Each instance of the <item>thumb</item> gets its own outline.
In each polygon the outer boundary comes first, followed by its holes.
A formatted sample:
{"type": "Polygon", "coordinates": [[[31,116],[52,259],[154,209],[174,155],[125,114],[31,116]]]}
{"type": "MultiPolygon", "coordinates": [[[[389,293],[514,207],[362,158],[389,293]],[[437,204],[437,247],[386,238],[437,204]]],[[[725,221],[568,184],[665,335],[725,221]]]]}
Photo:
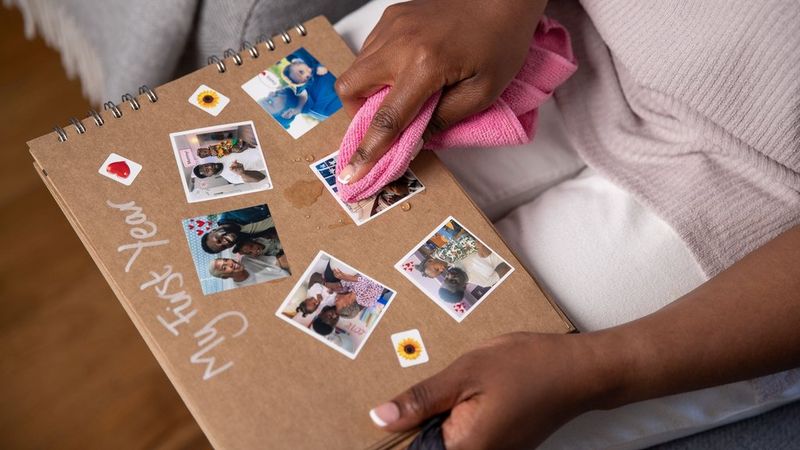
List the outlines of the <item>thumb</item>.
{"type": "Polygon", "coordinates": [[[369,412],[370,417],[375,424],[384,430],[394,432],[412,429],[429,418],[449,410],[454,407],[461,397],[463,383],[459,371],[448,368],[425,380],[413,386],[390,401],[376,407],[369,412]]]}

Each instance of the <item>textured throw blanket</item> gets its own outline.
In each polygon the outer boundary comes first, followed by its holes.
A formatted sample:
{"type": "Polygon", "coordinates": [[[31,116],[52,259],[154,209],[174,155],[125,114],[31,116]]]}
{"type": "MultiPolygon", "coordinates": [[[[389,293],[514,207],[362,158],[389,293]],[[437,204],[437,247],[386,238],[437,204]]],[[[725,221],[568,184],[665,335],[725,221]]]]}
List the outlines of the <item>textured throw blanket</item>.
{"type": "Polygon", "coordinates": [[[554,93],[575,148],[587,164],[630,193],[670,224],[687,244],[708,276],[713,276],[789,228],[800,224],[800,13],[800,2],[793,0],[708,0],[693,2],[667,2],[631,0],[563,0],[550,2],[548,13],[569,29],[580,68],[554,93]]]}
{"type": "Polygon", "coordinates": [[[220,0],[210,1],[188,0],[139,0],[135,1],[115,0],[3,0],[6,7],[15,6],[23,13],[27,37],[40,35],[61,53],[64,66],[70,77],[79,76],[85,94],[96,106],[107,100],[118,102],[121,95],[128,92],[135,94],[142,83],[155,87],[206,64],[208,55],[220,55],[228,48],[239,50],[243,41],[255,42],[259,35],[273,36],[297,23],[324,14],[332,23],[363,4],[367,0],[308,0],[300,2],[289,0],[220,0]]]}

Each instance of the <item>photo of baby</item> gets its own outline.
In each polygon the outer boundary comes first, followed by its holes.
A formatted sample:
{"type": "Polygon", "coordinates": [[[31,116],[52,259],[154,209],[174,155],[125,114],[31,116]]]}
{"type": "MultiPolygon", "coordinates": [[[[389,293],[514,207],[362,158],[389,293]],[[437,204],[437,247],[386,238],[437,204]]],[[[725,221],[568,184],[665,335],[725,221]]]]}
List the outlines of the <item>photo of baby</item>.
{"type": "Polygon", "coordinates": [[[267,204],[182,220],[182,224],[204,295],[281,279],[290,276],[289,265],[267,204]]]}
{"type": "Polygon", "coordinates": [[[170,136],[184,191],[188,202],[192,203],[270,189],[272,186],[266,163],[252,121],[248,121],[173,133],[170,136]]]}
{"type": "Polygon", "coordinates": [[[324,252],[320,251],[306,270],[276,313],[278,317],[332,348],[352,359],[356,357],[385,312],[395,295],[394,291],[339,260],[324,252]]]}
{"type": "Polygon", "coordinates": [[[424,186],[409,168],[400,178],[391,182],[375,195],[354,203],[347,203],[340,198],[336,184],[336,163],[338,151],[310,165],[311,169],[323,183],[331,194],[358,226],[400,204],[402,200],[407,200],[414,195],[424,190],[424,186]]]}
{"type": "Polygon", "coordinates": [[[501,257],[477,238],[453,218],[449,217],[414,249],[396,264],[396,268],[438,305],[457,321],[460,322],[515,270],[501,257]]]}
{"type": "Polygon", "coordinates": [[[336,77],[305,49],[300,48],[279,61],[242,85],[242,89],[281,125],[293,138],[297,139],[340,109],[342,104],[334,89],[336,77]]]}

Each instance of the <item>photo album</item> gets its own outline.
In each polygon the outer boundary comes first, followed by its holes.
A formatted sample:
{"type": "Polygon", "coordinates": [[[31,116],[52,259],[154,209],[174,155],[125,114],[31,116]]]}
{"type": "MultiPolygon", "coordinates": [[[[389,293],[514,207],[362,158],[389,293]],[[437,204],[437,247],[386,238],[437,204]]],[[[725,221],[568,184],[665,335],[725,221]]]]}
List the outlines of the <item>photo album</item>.
{"type": "Polygon", "coordinates": [[[211,59],[210,65],[161,86],[147,87],[80,120],[29,142],[35,168],[142,337],[215,448],[374,449],[402,448],[416,433],[389,434],[374,426],[367,411],[448,365],[460,355],[496,335],[522,330],[552,333],[572,333],[576,329],[545,294],[433,152],[421,152],[407,171],[370,197],[354,202],[343,202],[336,185],[338,149],[350,121],[334,88],[337,77],[345,72],[355,56],[324,17],[317,17],[263,42],[211,59]]]}

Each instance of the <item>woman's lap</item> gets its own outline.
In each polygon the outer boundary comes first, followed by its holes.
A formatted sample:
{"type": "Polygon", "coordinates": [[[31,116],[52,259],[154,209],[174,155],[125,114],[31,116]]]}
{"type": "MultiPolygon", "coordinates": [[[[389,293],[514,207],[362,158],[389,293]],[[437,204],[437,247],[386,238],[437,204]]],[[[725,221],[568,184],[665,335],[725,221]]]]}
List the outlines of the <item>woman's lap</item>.
{"type": "MultiPolygon", "coordinates": [[[[537,135],[531,144],[515,148],[476,150],[445,150],[437,153],[473,199],[496,224],[499,231],[529,270],[582,331],[591,331],[635,319],[658,309],[705,281],[705,277],[685,245],[668,225],[626,193],[585,166],[570,147],[566,132],[553,101],[541,107],[537,135]]],[[[566,425],[545,442],[543,448],[642,448],[755,415],[800,397],[800,380],[795,371],[776,375],[638,403],[608,411],[596,411],[582,415],[566,425]]],[[[391,0],[371,2],[335,25],[356,50],[391,0]]]]}
{"type": "MultiPolygon", "coordinates": [[[[664,306],[704,282],[706,278],[693,256],[671,227],[601,175],[586,167],[574,176],[574,152],[558,145],[565,139],[552,134],[564,132],[558,125],[541,128],[537,140],[514,153],[514,171],[522,167],[534,174],[528,184],[520,183],[482,158],[443,158],[479,205],[488,204],[507,212],[502,218],[494,217],[497,229],[525,266],[580,330],[586,332],[617,325],[646,315],[664,306]]],[[[609,411],[594,411],[578,417],[560,429],[541,446],[546,449],[579,448],[643,448],[756,415],[800,397],[800,380],[796,373],[787,373],[636,403],[609,411]],[[775,377],[785,381],[774,384],[775,377]]],[[[554,108],[544,108],[543,122],[552,124],[558,113],[554,108]]],[[[492,150],[472,150],[488,157],[504,158],[492,150]]]]}
{"type": "Polygon", "coordinates": [[[633,320],[653,312],[705,282],[705,277],[694,258],[680,239],[669,226],[603,177],[587,168],[579,175],[551,187],[533,201],[519,206],[495,224],[500,233],[547,292],[562,308],[580,331],[591,331],[609,327],[633,320]]]}
{"type": "MultiPolygon", "coordinates": [[[[517,149],[472,150],[473,158],[440,154],[468,192],[495,222],[497,229],[525,266],[580,330],[586,332],[617,325],[646,315],[664,306],[704,282],[706,278],[693,256],[670,226],[640,204],[631,196],[591,169],[585,168],[575,175],[575,169],[583,164],[564,143],[557,110],[549,103],[542,111],[542,126],[535,142],[517,149]],[[514,164],[492,164],[491,158],[510,158],[514,164]],[[526,170],[532,175],[521,183],[526,170]]],[[[785,372],[780,374],[642,402],[607,411],[594,411],[580,416],[561,428],[541,446],[545,449],[643,448],[756,415],[800,397],[800,377],[797,372],[785,372]]]]}
{"type": "Polygon", "coordinates": [[[437,153],[454,174],[467,192],[495,223],[497,229],[522,262],[581,331],[590,331],[620,324],[653,312],[704,282],[705,276],[683,242],[671,228],[627,193],[584,165],[571,148],[558,110],[551,100],[541,108],[538,132],[533,142],[522,147],[478,150],[445,150],[437,153]]]}

